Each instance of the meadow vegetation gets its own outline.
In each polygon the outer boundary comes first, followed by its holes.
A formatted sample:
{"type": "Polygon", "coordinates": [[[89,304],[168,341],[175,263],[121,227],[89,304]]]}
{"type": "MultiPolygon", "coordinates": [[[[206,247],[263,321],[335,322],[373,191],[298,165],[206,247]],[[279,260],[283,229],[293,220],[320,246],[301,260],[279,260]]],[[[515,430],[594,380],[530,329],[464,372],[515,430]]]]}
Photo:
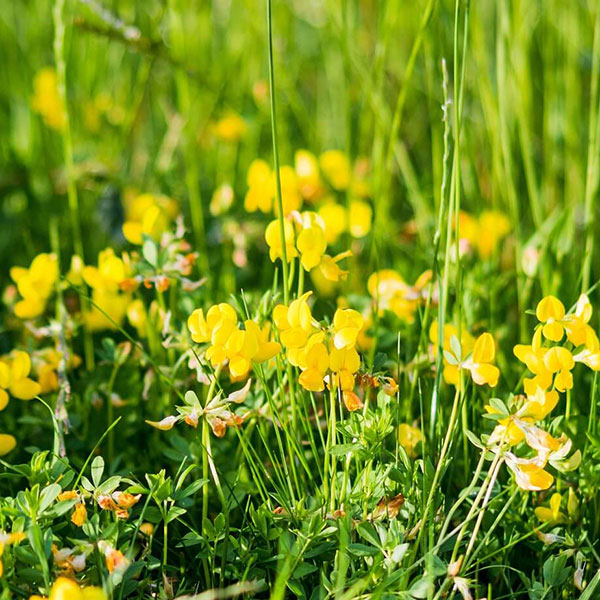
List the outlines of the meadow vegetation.
{"type": "Polygon", "coordinates": [[[216,599],[221,598],[545,600],[600,598],[600,432],[598,410],[600,253],[597,247],[600,168],[600,7],[593,0],[420,0],[399,2],[370,0],[10,0],[0,12],[0,529],[0,600],[216,599]]]}

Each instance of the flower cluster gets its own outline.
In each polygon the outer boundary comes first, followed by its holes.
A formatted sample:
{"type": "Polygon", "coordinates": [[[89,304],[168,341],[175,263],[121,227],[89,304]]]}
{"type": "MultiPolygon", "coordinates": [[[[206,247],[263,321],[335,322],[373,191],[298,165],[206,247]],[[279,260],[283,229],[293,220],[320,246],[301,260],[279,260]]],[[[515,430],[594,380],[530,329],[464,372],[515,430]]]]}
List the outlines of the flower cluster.
{"type": "MultiPolygon", "coordinates": [[[[365,200],[370,194],[370,188],[366,180],[368,169],[368,162],[364,159],[358,159],[353,167],[347,155],[339,150],[328,150],[322,153],[319,158],[307,150],[298,150],[295,155],[294,166],[281,166],[280,171],[282,201],[285,215],[299,210],[304,202],[319,206],[318,212],[325,226],[327,243],[334,243],[343,232],[348,231],[353,238],[361,238],[368,234],[371,228],[372,216],[371,206],[365,200]],[[349,194],[350,200],[347,206],[337,203],[334,196],[344,191],[349,194]]],[[[248,190],[245,197],[244,206],[248,212],[260,211],[264,213],[277,212],[275,173],[264,160],[259,159],[252,162],[248,170],[247,177],[248,190]]]]}
{"type": "MultiPolygon", "coordinates": [[[[495,357],[495,342],[493,336],[489,333],[483,333],[476,340],[465,328],[461,332],[459,341],[457,328],[451,324],[445,324],[443,339],[443,376],[446,383],[459,387],[461,380],[461,370],[467,370],[476,385],[488,385],[496,388],[500,373],[499,369],[493,364],[495,357]]],[[[438,324],[435,320],[430,327],[429,335],[432,346],[432,354],[435,359],[439,345],[438,330],[438,324]]]]}
{"type": "Polygon", "coordinates": [[[390,269],[384,269],[371,274],[367,283],[367,287],[376,311],[382,313],[387,310],[397,315],[400,319],[409,323],[414,322],[416,312],[419,306],[427,297],[427,287],[432,277],[431,269],[423,272],[412,286],[406,283],[402,277],[397,271],[390,269]]]}
{"type": "Polygon", "coordinates": [[[146,421],[146,423],[159,430],[167,431],[173,428],[177,423],[182,421],[191,427],[197,428],[200,418],[204,417],[216,437],[224,437],[228,426],[239,427],[245,419],[231,410],[231,404],[241,404],[247,398],[251,384],[250,378],[244,387],[231,393],[223,399],[220,392],[214,397],[209,399],[203,408],[198,397],[193,391],[188,391],[184,397],[185,405],[176,407],[178,414],[165,417],[160,421],[146,421]]]}
{"type": "Polygon", "coordinates": [[[221,303],[211,307],[205,314],[203,309],[197,309],[189,316],[187,324],[193,341],[197,343],[209,343],[204,356],[216,368],[227,362],[232,379],[237,380],[245,378],[254,364],[260,364],[274,357],[280,350],[280,343],[270,340],[270,326],[268,322],[262,326],[250,319],[245,320],[242,328],[235,310],[232,306],[226,303],[221,303]]]}
{"type": "Polygon", "coordinates": [[[14,309],[16,316],[22,319],[33,319],[39,316],[44,312],[48,300],[52,294],[59,276],[58,260],[55,254],[42,253],[35,257],[28,268],[22,267],[13,267],[10,271],[11,278],[15,283],[22,299],[15,304],[14,309]]]}
{"type": "Polygon", "coordinates": [[[31,102],[32,109],[36,112],[41,115],[44,121],[48,127],[60,131],[64,129],[66,122],[66,115],[63,101],[59,93],[57,79],[55,70],[50,67],[46,67],[37,72],[33,82],[34,92],[31,102]]]}
{"type": "Polygon", "coordinates": [[[323,391],[326,385],[333,390],[340,390],[347,408],[355,411],[363,405],[360,399],[354,392],[355,376],[361,365],[360,357],[356,349],[357,338],[364,325],[364,319],[360,313],[352,309],[338,309],[335,313],[331,326],[325,329],[313,318],[308,302],[311,292],[307,292],[288,306],[280,304],[274,308],[273,318],[279,332],[280,340],[287,353],[287,358],[292,365],[300,368],[299,382],[305,389],[316,392],[323,391]]]}
{"type": "Polygon", "coordinates": [[[497,211],[483,211],[477,218],[463,211],[459,213],[459,232],[462,252],[468,252],[472,249],[476,250],[482,259],[487,259],[491,257],[502,240],[510,231],[510,223],[506,215],[497,211]]]}
{"type": "MultiPolygon", "coordinates": [[[[10,396],[23,400],[29,400],[37,396],[41,393],[41,388],[40,384],[29,377],[31,370],[31,361],[30,357],[26,352],[15,350],[10,354],[0,358],[0,410],[2,410],[7,406],[10,396]]],[[[0,456],[5,455],[15,448],[16,444],[16,440],[14,436],[10,434],[0,434],[0,456]]]]}
{"type": "Polygon", "coordinates": [[[141,245],[145,236],[157,241],[160,237],[169,227],[171,223],[177,216],[179,212],[177,201],[165,196],[157,196],[146,193],[139,195],[131,191],[124,196],[125,221],[122,228],[124,237],[132,244],[141,245]]]}
{"type": "Polygon", "coordinates": [[[546,490],[554,483],[554,477],[546,469],[548,464],[560,471],[567,471],[577,468],[582,456],[578,450],[567,459],[573,443],[565,436],[556,439],[539,425],[554,409],[559,401],[559,394],[573,387],[572,370],[576,362],[581,362],[594,370],[600,370],[600,355],[597,335],[588,324],[592,313],[592,308],[587,295],[582,295],[579,299],[574,312],[567,315],[562,302],[553,296],[547,296],[538,303],[535,313],[540,323],[536,326],[531,345],[515,345],[514,355],[525,364],[534,376],[524,379],[525,396],[520,396],[515,399],[513,412],[509,413],[500,401],[496,401],[485,407],[490,417],[499,421],[487,442],[500,451],[504,447],[513,448],[524,442],[525,446],[536,453],[531,457],[522,457],[511,450],[505,451],[503,455],[519,486],[527,490],[546,490]],[[573,355],[575,349],[579,350],[573,355]]]}
{"type": "MultiPolygon", "coordinates": [[[[285,254],[289,263],[297,256],[304,271],[310,272],[317,269],[326,280],[335,282],[345,279],[347,272],[341,269],[338,264],[342,260],[352,254],[349,250],[333,256],[326,254],[327,246],[324,222],[318,214],[310,211],[300,213],[295,212],[284,222],[285,254]]],[[[281,235],[281,225],[277,219],[268,224],[265,233],[265,238],[269,247],[271,259],[274,263],[277,259],[284,260],[284,246],[281,235]]]]}

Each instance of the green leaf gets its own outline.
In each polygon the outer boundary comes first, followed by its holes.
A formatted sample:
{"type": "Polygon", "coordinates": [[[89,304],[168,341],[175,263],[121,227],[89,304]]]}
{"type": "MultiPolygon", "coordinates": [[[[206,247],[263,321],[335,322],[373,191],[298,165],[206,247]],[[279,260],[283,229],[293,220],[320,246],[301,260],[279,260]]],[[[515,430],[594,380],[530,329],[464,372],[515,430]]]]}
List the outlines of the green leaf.
{"type": "Polygon", "coordinates": [[[566,554],[559,554],[561,555],[548,557],[543,566],[543,573],[545,582],[552,587],[558,586],[565,582],[569,576],[571,568],[566,568],[567,556],[566,554]]]}
{"type": "Polygon", "coordinates": [[[452,335],[450,339],[450,347],[455,357],[455,365],[457,360],[459,363],[462,359],[462,350],[460,342],[456,335],[452,335]]]}
{"type": "Polygon", "coordinates": [[[54,502],[61,490],[60,484],[53,483],[43,489],[40,496],[39,508],[39,512],[42,513],[54,502]]]}
{"type": "Polygon", "coordinates": [[[157,266],[157,257],[158,259],[156,244],[150,239],[146,239],[143,245],[142,252],[145,259],[149,264],[153,266],[157,266]]]}
{"type": "Polygon", "coordinates": [[[165,520],[166,524],[181,516],[185,514],[187,511],[180,507],[174,506],[169,509],[166,516],[165,520]]]}
{"type": "Polygon", "coordinates": [[[104,460],[102,456],[96,456],[93,461],[91,467],[91,474],[93,483],[95,487],[98,487],[100,484],[104,470],[105,464],[104,460]]]}
{"type": "Polygon", "coordinates": [[[476,447],[480,449],[484,449],[484,446],[481,441],[472,431],[466,429],[465,433],[469,441],[476,447]]]}
{"type": "Polygon", "coordinates": [[[433,584],[430,578],[424,577],[413,583],[408,591],[409,595],[413,598],[420,599],[427,598],[431,591],[433,593],[433,584]]]}
{"type": "Polygon", "coordinates": [[[370,543],[374,546],[381,549],[381,544],[380,539],[375,528],[371,523],[366,522],[362,522],[357,525],[357,531],[361,537],[370,543]]]}

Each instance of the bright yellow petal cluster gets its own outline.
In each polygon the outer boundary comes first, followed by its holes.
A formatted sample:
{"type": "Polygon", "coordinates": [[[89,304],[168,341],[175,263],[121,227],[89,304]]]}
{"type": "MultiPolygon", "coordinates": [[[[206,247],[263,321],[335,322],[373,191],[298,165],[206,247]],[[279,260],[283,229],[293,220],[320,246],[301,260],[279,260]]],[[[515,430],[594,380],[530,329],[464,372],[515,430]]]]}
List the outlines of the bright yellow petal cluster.
{"type": "Polygon", "coordinates": [[[116,256],[112,248],[107,248],[98,254],[98,266],[85,266],[82,270],[82,277],[86,284],[92,288],[92,298],[93,304],[90,309],[83,313],[83,320],[87,327],[92,331],[107,329],[115,329],[122,324],[131,300],[131,294],[121,292],[122,283],[130,276],[130,265],[121,257],[116,256]]]}
{"type": "Polygon", "coordinates": [[[238,114],[234,112],[230,112],[217,121],[212,127],[212,132],[219,140],[230,143],[236,142],[243,138],[246,133],[248,128],[243,118],[238,114]]]}
{"type": "Polygon", "coordinates": [[[31,101],[32,109],[36,112],[41,115],[46,125],[58,131],[62,131],[66,123],[66,116],[63,102],[59,92],[55,69],[47,66],[36,73],[33,83],[34,92],[31,101]]]}
{"type": "Polygon", "coordinates": [[[398,426],[397,434],[399,443],[405,450],[408,456],[413,459],[417,457],[417,451],[418,445],[424,441],[424,437],[421,430],[406,423],[403,423],[398,426]]]}
{"type": "MultiPolygon", "coordinates": [[[[258,159],[251,163],[247,175],[248,190],[245,197],[244,206],[249,213],[259,210],[265,214],[273,211],[277,216],[278,212],[276,174],[264,160],[258,159]]],[[[288,215],[293,211],[299,210],[302,204],[302,197],[300,190],[298,178],[294,169],[290,166],[282,166],[279,172],[284,216],[288,215]]]]}
{"type": "Polygon", "coordinates": [[[41,253],[34,258],[29,268],[19,267],[13,267],[10,271],[10,275],[23,299],[16,303],[14,308],[16,316],[22,319],[32,319],[40,315],[44,312],[47,302],[53,291],[59,276],[58,260],[55,254],[41,253]]]}
{"type": "Polygon", "coordinates": [[[335,312],[330,331],[321,330],[313,318],[308,303],[311,291],[289,304],[276,306],[273,313],[273,318],[279,332],[280,339],[287,352],[287,357],[291,364],[301,369],[299,382],[307,390],[316,392],[323,391],[326,385],[337,388],[341,391],[348,410],[356,410],[362,406],[362,401],[353,391],[355,384],[355,375],[362,363],[356,348],[358,336],[364,325],[364,319],[360,313],[352,309],[339,309],[335,312]]]}
{"type": "MultiPolygon", "coordinates": [[[[325,230],[325,226],[322,219],[317,213],[307,211],[302,213],[294,213],[294,221],[297,227],[297,232],[289,220],[284,220],[284,230],[287,258],[289,263],[296,256],[300,256],[300,263],[303,269],[310,272],[317,268],[320,275],[327,281],[336,282],[346,278],[348,272],[341,269],[338,264],[342,260],[350,255],[350,250],[334,256],[326,255],[327,245],[325,230]]],[[[281,225],[277,219],[268,224],[265,233],[265,238],[269,247],[271,259],[274,263],[277,259],[283,260],[283,248],[281,236],[281,225]]]]}
{"type": "Polygon", "coordinates": [[[270,340],[270,327],[268,323],[262,328],[252,320],[245,320],[243,330],[238,324],[238,317],[234,308],[226,302],[210,307],[205,316],[203,309],[196,309],[188,319],[188,328],[194,342],[201,343],[210,342],[206,352],[206,357],[215,367],[228,361],[230,374],[234,380],[246,377],[253,363],[259,364],[272,358],[280,351],[280,344],[270,340]]]}
{"type": "Polygon", "coordinates": [[[407,284],[397,271],[390,269],[384,269],[371,274],[367,283],[367,288],[379,313],[388,310],[397,315],[400,319],[409,323],[414,322],[415,315],[419,305],[425,297],[425,288],[431,279],[432,273],[428,270],[421,274],[413,286],[407,284]]]}
{"type": "Polygon", "coordinates": [[[176,201],[165,196],[157,196],[147,193],[139,195],[128,193],[124,197],[125,221],[122,228],[124,237],[132,244],[141,245],[145,235],[158,241],[162,233],[167,230],[171,223],[176,217],[178,213],[178,206],[176,201]]]}
{"type": "MultiPolygon", "coordinates": [[[[444,368],[443,372],[444,380],[448,383],[456,386],[460,385],[460,370],[463,369],[469,372],[474,382],[478,385],[488,385],[493,388],[497,385],[500,373],[498,368],[492,363],[495,359],[495,342],[493,336],[487,332],[482,334],[475,340],[471,334],[463,328],[459,342],[458,335],[458,329],[453,325],[445,323],[444,328],[443,349],[444,353],[443,360],[444,368]],[[458,345],[460,352],[459,356],[455,351],[458,345]]],[[[438,340],[438,324],[434,321],[431,326],[429,334],[432,345],[432,352],[434,359],[437,354],[438,340]]]]}
{"type": "Polygon", "coordinates": [[[510,231],[510,222],[506,215],[497,211],[483,211],[478,218],[461,211],[459,215],[459,227],[460,237],[468,247],[475,248],[483,260],[491,257],[502,240],[510,231]]]}

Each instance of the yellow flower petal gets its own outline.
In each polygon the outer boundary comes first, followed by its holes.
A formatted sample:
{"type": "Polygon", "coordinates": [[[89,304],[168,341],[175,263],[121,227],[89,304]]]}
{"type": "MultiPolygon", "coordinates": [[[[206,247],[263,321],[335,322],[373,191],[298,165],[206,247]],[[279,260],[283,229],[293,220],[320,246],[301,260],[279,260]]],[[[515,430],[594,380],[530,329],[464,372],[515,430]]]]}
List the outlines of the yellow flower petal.
{"type": "Polygon", "coordinates": [[[495,344],[494,339],[491,334],[486,332],[479,336],[475,344],[472,355],[474,363],[489,363],[493,361],[495,357],[495,344]]]}
{"type": "Polygon", "coordinates": [[[0,434],[0,456],[4,456],[13,450],[16,446],[16,441],[15,437],[9,434],[0,434]]]}
{"type": "Polygon", "coordinates": [[[22,400],[29,400],[37,396],[41,393],[41,387],[39,383],[28,378],[23,378],[22,380],[16,381],[11,385],[10,390],[11,395],[22,400]]]}
{"type": "Polygon", "coordinates": [[[551,295],[549,295],[542,299],[538,304],[536,308],[536,316],[540,322],[546,322],[551,319],[556,320],[562,320],[565,315],[565,308],[561,301],[557,298],[551,295]]]}

